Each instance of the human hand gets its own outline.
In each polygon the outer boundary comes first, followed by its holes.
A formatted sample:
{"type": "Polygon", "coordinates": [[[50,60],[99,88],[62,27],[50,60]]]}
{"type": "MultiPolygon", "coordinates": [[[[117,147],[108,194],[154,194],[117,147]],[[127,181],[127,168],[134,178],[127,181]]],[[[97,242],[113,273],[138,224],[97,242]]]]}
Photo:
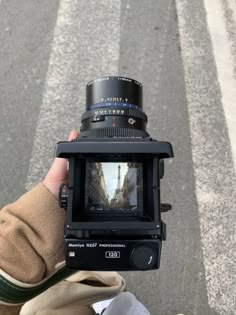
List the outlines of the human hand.
{"type": "MultiPolygon", "coordinates": [[[[55,159],[43,182],[44,184],[53,195],[58,199],[60,185],[68,180],[67,179],[68,174],[67,167],[67,160],[65,159],[59,158],[55,158],[55,159]]],[[[70,141],[78,137],[79,135],[78,131],[74,130],[72,130],[69,136],[69,141],[70,141]]]]}

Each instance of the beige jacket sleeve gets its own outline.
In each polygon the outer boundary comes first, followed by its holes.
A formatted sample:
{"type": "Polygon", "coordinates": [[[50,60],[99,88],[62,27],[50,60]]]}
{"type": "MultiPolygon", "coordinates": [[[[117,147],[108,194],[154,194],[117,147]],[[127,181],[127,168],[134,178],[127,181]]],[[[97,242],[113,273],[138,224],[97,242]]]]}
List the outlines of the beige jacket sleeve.
{"type": "MultiPolygon", "coordinates": [[[[63,260],[63,226],[65,218],[65,211],[59,207],[56,199],[41,182],[33,189],[25,194],[15,202],[3,208],[0,212],[0,269],[15,279],[28,284],[38,282],[54,271],[55,266],[58,261],[63,260]]],[[[19,314],[20,306],[16,306],[0,305],[0,314],[19,314]]]]}
{"type": "Polygon", "coordinates": [[[30,283],[35,283],[52,273],[57,262],[63,260],[64,249],[63,248],[63,229],[65,218],[65,211],[59,207],[58,202],[54,196],[49,192],[45,186],[41,183],[33,189],[25,194],[17,201],[3,208],[0,212],[0,268],[19,281],[30,283]]]}

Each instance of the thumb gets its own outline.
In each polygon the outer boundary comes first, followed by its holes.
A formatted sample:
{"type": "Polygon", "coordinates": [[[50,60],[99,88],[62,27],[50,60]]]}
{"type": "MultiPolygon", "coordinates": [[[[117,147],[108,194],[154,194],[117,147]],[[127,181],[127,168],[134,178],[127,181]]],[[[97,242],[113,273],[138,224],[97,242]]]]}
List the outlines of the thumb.
{"type": "Polygon", "coordinates": [[[79,132],[76,130],[72,130],[70,133],[68,141],[69,140],[70,141],[77,138],[79,136],[79,132]]]}
{"type": "MultiPolygon", "coordinates": [[[[66,179],[67,175],[67,163],[66,159],[59,158],[55,158],[55,159],[49,171],[48,175],[54,180],[62,182],[66,179]]],[[[70,133],[69,138],[68,140],[70,141],[78,137],[79,135],[78,131],[74,130],[73,129],[70,133]]]]}
{"type": "MultiPolygon", "coordinates": [[[[51,167],[48,173],[45,178],[44,183],[45,186],[56,196],[58,196],[58,193],[60,185],[67,180],[67,160],[62,158],[55,158],[51,167]]],[[[78,137],[79,135],[78,131],[74,130],[72,130],[69,136],[69,141],[70,141],[78,137]]]]}

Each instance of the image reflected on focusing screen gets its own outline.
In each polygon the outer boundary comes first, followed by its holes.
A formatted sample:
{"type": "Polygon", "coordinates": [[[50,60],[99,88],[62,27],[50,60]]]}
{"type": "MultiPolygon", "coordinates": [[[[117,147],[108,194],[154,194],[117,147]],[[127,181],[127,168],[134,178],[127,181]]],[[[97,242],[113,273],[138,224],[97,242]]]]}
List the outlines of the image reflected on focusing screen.
{"type": "Polygon", "coordinates": [[[115,210],[126,210],[133,211],[142,208],[143,193],[142,172],[143,170],[142,163],[126,162],[88,162],[86,165],[86,180],[85,207],[90,211],[115,210]]]}

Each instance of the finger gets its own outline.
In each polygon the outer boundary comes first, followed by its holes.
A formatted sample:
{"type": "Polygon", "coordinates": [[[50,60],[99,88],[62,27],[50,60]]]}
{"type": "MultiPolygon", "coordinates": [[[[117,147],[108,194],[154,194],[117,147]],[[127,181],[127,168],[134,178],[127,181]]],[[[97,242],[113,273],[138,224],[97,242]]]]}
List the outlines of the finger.
{"type": "Polygon", "coordinates": [[[72,130],[70,133],[68,141],[69,140],[70,141],[77,138],[79,136],[79,132],[76,130],[72,130]]]}
{"type": "MultiPolygon", "coordinates": [[[[48,177],[57,181],[62,181],[66,180],[67,174],[67,160],[62,158],[55,158],[51,167],[48,174],[48,177]]],[[[69,136],[69,141],[70,141],[78,137],[79,135],[78,131],[74,130],[72,130],[69,136]]]]}

